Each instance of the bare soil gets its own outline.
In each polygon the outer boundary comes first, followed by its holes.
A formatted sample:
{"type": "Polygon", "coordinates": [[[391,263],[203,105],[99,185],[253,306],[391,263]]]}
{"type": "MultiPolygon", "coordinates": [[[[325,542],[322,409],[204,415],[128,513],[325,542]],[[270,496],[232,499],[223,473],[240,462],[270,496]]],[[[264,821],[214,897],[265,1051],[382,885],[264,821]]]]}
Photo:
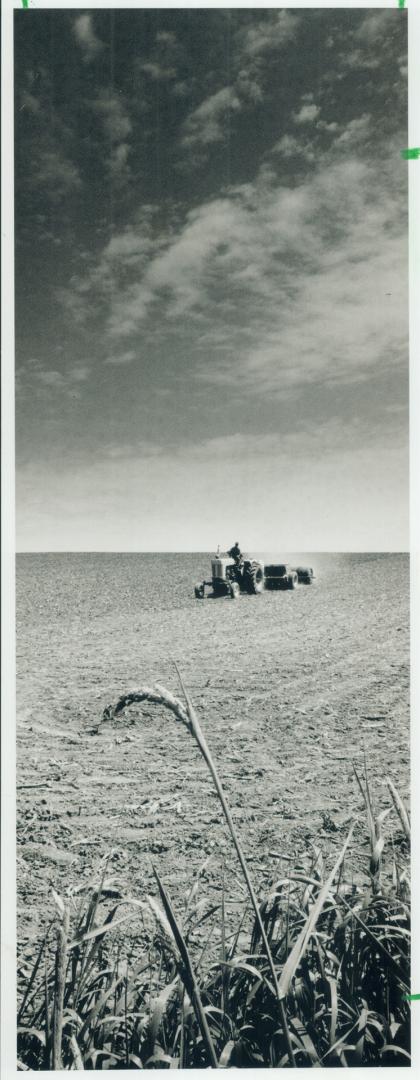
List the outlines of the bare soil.
{"type": "MultiPolygon", "coordinates": [[[[102,858],[111,850],[110,869],[126,880],[133,895],[157,893],[151,866],[155,863],[178,911],[202,861],[211,856],[205,872],[207,902],[220,897],[224,863],[229,912],[245,902],[234,854],[205,763],[187,730],[156,706],[130,708],[119,720],[103,723],[93,735],[104,708],[132,687],[158,682],[179,694],[173,660],[179,664],[213,753],[259,893],[285,869],[284,856],[300,860],[315,842],[329,860],[342,842],[352,819],[361,816],[353,847],[354,864],[366,872],[368,848],[363,806],[352,766],[366,767],[378,809],[389,803],[384,779],[390,775],[403,797],[408,798],[409,752],[409,692],[408,557],[391,555],[313,556],[317,576],[312,586],[232,600],[194,600],[193,583],[208,573],[207,556],[146,557],[98,556],[22,556],[18,573],[18,918],[20,947],[35,943],[52,914],[51,887],[59,891],[94,878],[102,858]]],[[[398,841],[399,822],[393,813],[386,820],[386,831],[398,841]]]]}

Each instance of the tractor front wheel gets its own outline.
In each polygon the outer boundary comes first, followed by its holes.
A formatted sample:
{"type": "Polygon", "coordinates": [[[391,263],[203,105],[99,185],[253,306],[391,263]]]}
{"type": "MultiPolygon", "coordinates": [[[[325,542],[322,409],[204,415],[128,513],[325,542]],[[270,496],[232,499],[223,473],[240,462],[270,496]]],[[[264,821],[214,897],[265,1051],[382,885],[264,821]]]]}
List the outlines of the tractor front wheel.
{"type": "Polygon", "coordinates": [[[196,584],[194,588],[194,590],[195,598],[200,599],[204,599],[204,585],[202,584],[196,584]]]}
{"type": "Polygon", "coordinates": [[[232,599],[236,599],[239,597],[240,593],[240,588],[238,582],[234,581],[232,581],[230,585],[230,595],[232,599]]]}

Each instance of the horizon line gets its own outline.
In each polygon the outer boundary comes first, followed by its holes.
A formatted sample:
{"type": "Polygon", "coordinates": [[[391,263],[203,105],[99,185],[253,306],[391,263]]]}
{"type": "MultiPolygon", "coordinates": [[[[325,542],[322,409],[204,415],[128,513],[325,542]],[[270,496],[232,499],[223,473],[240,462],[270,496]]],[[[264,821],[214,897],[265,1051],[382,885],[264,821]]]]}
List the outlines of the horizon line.
{"type": "MultiPolygon", "coordinates": [[[[132,549],[32,549],[16,550],[15,555],[54,554],[154,554],[158,555],[169,554],[217,554],[213,549],[146,549],[134,548],[132,549]]],[[[316,549],[301,549],[297,548],[288,551],[297,551],[320,555],[331,554],[411,554],[410,549],[397,548],[381,549],[352,548],[316,549]]],[[[264,554],[263,550],[255,547],[251,550],[264,554]]],[[[274,549],[266,549],[268,554],[274,549]]],[[[227,554],[227,552],[221,550],[220,554],[227,554]]]]}

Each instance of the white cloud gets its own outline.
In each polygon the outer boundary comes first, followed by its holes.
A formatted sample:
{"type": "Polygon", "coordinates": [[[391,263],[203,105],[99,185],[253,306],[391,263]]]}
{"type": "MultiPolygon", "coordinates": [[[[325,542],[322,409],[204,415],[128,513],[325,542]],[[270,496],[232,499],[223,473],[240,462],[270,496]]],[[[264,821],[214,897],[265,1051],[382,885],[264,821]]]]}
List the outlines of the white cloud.
{"type": "Polygon", "coordinates": [[[263,91],[257,78],[253,77],[248,69],[239,69],[236,80],[236,87],[241,98],[249,101],[255,104],[259,103],[263,98],[263,91]]]}
{"type": "Polygon", "coordinates": [[[46,386],[61,390],[67,388],[67,383],[64,375],[56,370],[41,370],[36,373],[36,378],[46,386]]]}
{"type": "Polygon", "coordinates": [[[360,48],[361,49],[354,49],[343,55],[343,61],[345,66],[351,69],[374,70],[380,67],[381,62],[377,55],[370,55],[360,48]]]}
{"type": "Polygon", "coordinates": [[[26,109],[30,112],[34,114],[39,114],[41,110],[41,102],[35,95],[28,91],[23,91],[21,95],[21,108],[26,109]]]}
{"type": "MultiPolygon", "coordinates": [[[[286,159],[294,157],[300,157],[310,163],[320,159],[321,153],[319,137],[316,132],[322,132],[327,135],[336,136],[330,143],[330,151],[352,151],[372,137],[372,117],[368,114],[364,114],[360,117],[354,118],[344,127],[335,122],[328,122],[318,119],[308,141],[306,132],[304,139],[300,133],[298,137],[289,133],[284,134],[273,146],[270,153],[280,155],[286,159]]],[[[299,114],[295,115],[294,120],[303,126],[315,119],[319,110],[316,106],[305,105],[299,114]],[[317,110],[317,112],[311,111],[310,117],[307,110],[317,110]]]]}
{"type": "Polygon", "coordinates": [[[323,120],[318,120],[316,126],[317,129],[326,131],[327,132],[335,133],[339,130],[339,126],[338,122],[334,121],[330,122],[327,122],[323,120]]]}
{"type": "Polygon", "coordinates": [[[264,96],[263,84],[265,80],[265,61],[267,52],[280,49],[293,39],[299,27],[299,17],[284,10],[279,12],[266,12],[263,20],[252,17],[248,25],[243,26],[234,34],[231,58],[232,84],[221,88],[206,99],[187,118],[184,124],[183,146],[196,146],[207,147],[224,139],[230,120],[230,114],[238,112],[249,103],[255,104],[260,102],[264,96]]]}
{"type": "Polygon", "coordinates": [[[51,391],[66,395],[72,397],[80,398],[80,393],[77,388],[79,384],[86,382],[90,376],[90,369],[88,365],[77,364],[63,371],[59,371],[55,369],[48,369],[43,366],[42,361],[33,360],[33,370],[29,374],[29,385],[33,387],[32,377],[45,388],[51,391]]]}
{"type": "MultiPolygon", "coordinates": [[[[98,289],[108,304],[107,331],[115,341],[158,322],[160,334],[172,337],[188,318],[188,334],[195,357],[197,380],[231,388],[240,395],[296,395],[317,382],[329,387],[361,382],[377,371],[405,369],[407,319],[406,302],[406,222],[390,147],[380,163],[367,164],[357,156],[357,142],[368,134],[370,119],[368,115],[353,119],[303,182],[290,187],[272,171],[261,170],[255,182],[236,187],[190,211],[177,228],[152,240],[145,225],[128,228],[111,239],[87,285],[89,293],[98,289]]],[[[289,152],[295,145],[285,142],[282,148],[289,152]]]]}
{"type": "MultiPolygon", "coordinates": [[[[169,294],[169,314],[172,318],[188,311],[202,300],[204,280],[207,270],[211,278],[218,273],[213,261],[218,249],[235,242],[241,246],[243,209],[226,198],[216,200],[189,213],[184,229],[150,261],[140,282],[132,285],[113,305],[110,321],[111,332],[117,335],[131,332],[147,315],[150,306],[163,289],[169,294]]],[[[125,244],[129,238],[125,236],[125,244]]]]}
{"type": "Polygon", "coordinates": [[[298,139],[294,136],[286,133],[281,139],[276,142],[272,148],[271,153],[279,154],[286,159],[296,156],[300,156],[310,162],[315,160],[315,154],[311,143],[304,143],[302,139],[298,139]]]}
{"type": "Polygon", "coordinates": [[[83,53],[85,62],[90,62],[104,47],[103,41],[102,43],[95,33],[93,25],[93,19],[91,14],[82,14],[75,19],[74,26],[74,33],[83,53]]]}
{"type": "Polygon", "coordinates": [[[236,92],[232,87],[224,87],[203,101],[199,107],[192,112],[185,122],[184,127],[185,133],[182,141],[185,146],[197,144],[209,144],[222,140],[225,134],[230,112],[240,110],[241,104],[236,92]]]}
{"type": "Polygon", "coordinates": [[[109,90],[103,89],[89,104],[97,116],[99,116],[106,139],[111,143],[111,147],[107,163],[112,179],[120,182],[129,178],[130,174],[128,159],[131,147],[128,138],[132,132],[132,124],[124,101],[121,95],[109,90]]]}
{"type": "Polygon", "coordinates": [[[82,183],[78,167],[71,161],[67,157],[63,149],[50,147],[45,149],[40,148],[32,172],[32,181],[42,187],[49,187],[56,197],[80,188],[82,183]]]}
{"type": "Polygon", "coordinates": [[[157,45],[166,47],[172,50],[177,47],[178,43],[176,34],[172,31],[165,30],[161,30],[156,33],[156,38],[155,38],[157,45]]]}
{"type": "MultiPolygon", "coordinates": [[[[309,419],[296,430],[280,431],[265,434],[238,431],[232,434],[202,439],[194,445],[194,456],[196,461],[228,461],[233,463],[260,457],[273,460],[280,466],[285,467],[292,460],[297,464],[304,460],[328,462],[334,455],[344,453],[360,444],[361,454],[368,448],[386,447],[388,443],[387,431],[367,430],[357,416],[345,422],[340,418],[333,418],[315,426],[311,424],[309,419]]],[[[171,450],[171,455],[181,460],[187,460],[190,453],[190,448],[187,444],[171,450]]],[[[407,449],[407,439],[405,433],[395,441],[399,450],[407,449]]]]}
{"type": "MultiPolygon", "coordinates": [[[[395,61],[393,33],[401,14],[396,10],[372,10],[365,16],[354,30],[349,30],[345,38],[343,51],[338,51],[338,60],[342,69],[340,77],[349,70],[355,72],[364,70],[374,72],[382,68],[386,60],[391,68],[395,61]]],[[[337,37],[336,41],[332,42],[337,50],[343,45],[342,41],[337,37]]],[[[332,72],[326,72],[324,79],[328,82],[335,77],[332,72]]]]}
{"type": "Polygon", "coordinates": [[[298,113],[295,113],[293,118],[296,124],[304,124],[311,123],[320,115],[320,109],[318,105],[314,104],[307,104],[303,105],[298,113]]]}
{"type": "MultiPolygon", "coordinates": [[[[295,299],[283,301],[279,316],[263,339],[248,350],[241,371],[243,382],[250,387],[257,381],[259,392],[286,395],[303,389],[313,382],[321,383],[324,387],[356,383],[370,377],[376,368],[381,373],[388,368],[405,371],[407,359],[404,334],[406,317],[405,287],[406,267],[400,241],[392,237],[381,241],[378,254],[363,254],[363,240],[355,229],[354,243],[342,257],[324,254],[319,263],[317,274],[312,276],[297,274],[294,279],[295,299]],[[395,280],[399,269],[402,278],[395,280]]],[[[219,371],[220,380],[231,381],[232,372],[226,372],[221,364],[219,371]]],[[[369,234],[369,221],[366,225],[369,234]]]]}
{"type": "Polygon", "coordinates": [[[265,18],[259,21],[252,20],[249,26],[243,28],[236,34],[236,42],[241,55],[250,59],[255,58],[266,52],[277,49],[290,42],[297,32],[300,20],[298,16],[283,9],[282,11],[266,13],[265,18]]]}
{"type": "Polygon", "coordinates": [[[336,149],[349,148],[353,148],[364,141],[371,136],[372,128],[372,117],[368,114],[363,114],[360,118],[355,118],[349,122],[345,128],[334,142],[332,146],[336,149]]]}
{"type": "Polygon", "coordinates": [[[128,143],[120,143],[112,148],[108,163],[110,173],[113,179],[123,180],[124,178],[128,179],[131,174],[128,164],[128,158],[130,151],[130,147],[128,143]]]}
{"type": "Polygon", "coordinates": [[[123,260],[126,265],[141,262],[153,252],[153,246],[152,242],[148,236],[141,228],[137,231],[128,227],[124,232],[116,235],[109,241],[104,250],[103,256],[106,261],[123,260]]]}
{"type": "Polygon", "coordinates": [[[377,11],[371,11],[363,19],[361,23],[354,33],[354,38],[366,45],[377,47],[382,40],[384,36],[388,36],[393,27],[396,25],[396,21],[399,17],[398,11],[382,10],[377,11]]]}
{"type": "Polygon", "coordinates": [[[177,74],[176,68],[168,66],[163,66],[157,62],[150,61],[142,64],[140,69],[154,81],[166,81],[174,79],[177,74]]]}
{"type": "Polygon", "coordinates": [[[70,380],[77,382],[84,382],[88,379],[90,374],[90,368],[86,365],[77,365],[67,370],[67,375],[70,380]]]}
{"type": "Polygon", "coordinates": [[[110,90],[103,89],[91,103],[92,108],[100,116],[105,133],[113,142],[117,142],[125,140],[132,130],[132,124],[120,94],[118,94],[110,90]]]}

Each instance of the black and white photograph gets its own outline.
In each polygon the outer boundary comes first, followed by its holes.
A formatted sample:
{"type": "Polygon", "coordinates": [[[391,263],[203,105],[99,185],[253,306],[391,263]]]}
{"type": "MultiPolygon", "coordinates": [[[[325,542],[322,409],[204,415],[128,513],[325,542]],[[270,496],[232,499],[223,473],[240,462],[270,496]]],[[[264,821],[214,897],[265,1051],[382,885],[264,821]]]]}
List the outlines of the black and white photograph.
{"type": "Polygon", "coordinates": [[[409,203],[408,60],[407,6],[128,5],[44,7],[27,2],[14,10],[14,262],[16,549],[16,812],[16,1071],[410,1067],[416,990],[410,967],[409,203]]]}

